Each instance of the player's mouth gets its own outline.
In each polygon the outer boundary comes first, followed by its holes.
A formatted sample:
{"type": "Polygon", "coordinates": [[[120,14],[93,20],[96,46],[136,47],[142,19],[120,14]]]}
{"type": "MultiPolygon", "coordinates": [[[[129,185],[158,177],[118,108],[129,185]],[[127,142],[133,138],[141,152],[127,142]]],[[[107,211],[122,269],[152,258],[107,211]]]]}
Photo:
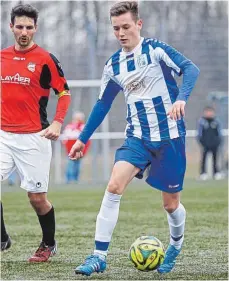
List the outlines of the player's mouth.
{"type": "Polygon", "coordinates": [[[126,39],[120,39],[121,44],[123,44],[127,43],[128,40],[126,39]]]}
{"type": "Polygon", "coordinates": [[[21,37],[20,39],[21,43],[25,44],[26,43],[28,42],[28,38],[26,37],[21,37]]]}

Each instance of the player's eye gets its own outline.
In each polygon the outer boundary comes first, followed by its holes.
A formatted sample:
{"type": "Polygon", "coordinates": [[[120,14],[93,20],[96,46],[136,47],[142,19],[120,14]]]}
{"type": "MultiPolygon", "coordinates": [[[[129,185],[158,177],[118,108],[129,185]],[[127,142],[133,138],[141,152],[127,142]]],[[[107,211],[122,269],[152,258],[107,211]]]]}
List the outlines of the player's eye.
{"type": "Polygon", "coordinates": [[[33,28],[33,26],[27,26],[27,28],[26,26],[27,30],[32,30],[33,28]]]}
{"type": "Polygon", "coordinates": [[[117,31],[119,30],[119,27],[113,27],[114,30],[117,31]]]}
{"type": "Polygon", "coordinates": [[[16,28],[19,29],[23,29],[23,26],[21,25],[16,25],[16,28]]]}
{"type": "Polygon", "coordinates": [[[123,26],[123,29],[127,30],[128,28],[129,30],[129,26],[123,26]]]}

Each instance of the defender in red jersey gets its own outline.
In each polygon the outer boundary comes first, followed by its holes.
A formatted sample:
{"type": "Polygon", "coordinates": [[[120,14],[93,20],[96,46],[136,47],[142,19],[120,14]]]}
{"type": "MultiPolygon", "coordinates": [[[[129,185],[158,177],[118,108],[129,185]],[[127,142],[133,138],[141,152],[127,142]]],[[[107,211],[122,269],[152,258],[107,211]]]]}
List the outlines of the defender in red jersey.
{"type": "MultiPolygon", "coordinates": [[[[37,28],[38,11],[30,5],[25,5],[19,4],[11,10],[11,22],[10,26],[15,38],[15,45],[5,49],[1,50],[1,119],[0,142],[0,156],[1,180],[6,179],[16,168],[21,179],[21,187],[27,191],[30,202],[37,214],[41,227],[43,236],[39,248],[29,260],[31,262],[44,262],[56,253],[55,228],[55,223],[54,208],[47,198],[47,194],[49,178],[49,173],[52,153],[51,146],[51,140],[57,140],[60,134],[61,127],[68,109],[70,102],[70,96],[69,89],[60,64],[56,57],[34,43],[33,38],[37,28]],[[48,123],[46,109],[51,88],[53,89],[58,98],[56,114],[52,123],[48,123]]],[[[3,216],[3,208],[1,203],[1,250],[7,250],[11,245],[11,240],[5,228],[3,216]]]]}

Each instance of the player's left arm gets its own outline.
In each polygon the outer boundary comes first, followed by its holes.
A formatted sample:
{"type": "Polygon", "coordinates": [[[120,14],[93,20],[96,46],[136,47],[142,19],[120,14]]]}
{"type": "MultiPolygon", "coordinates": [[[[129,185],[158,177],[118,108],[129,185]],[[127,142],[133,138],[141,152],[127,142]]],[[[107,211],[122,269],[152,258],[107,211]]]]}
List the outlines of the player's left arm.
{"type": "Polygon", "coordinates": [[[199,73],[199,69],[192,61],[188,59],[182,54],[172,47],[168,45],[163,42],[158,41],[154,41],[152,45],[156,52],[158,60],[163,60],[167,66],[171,67],[175,73],[179,76],[183,74],[183,80],[181,85],[179,89],[179,93],[176,100],[168,114],[173,120],[178,120],[185,115],[185,107],[186,103],[197,80],[199,73]]]}
{"type": "Polygon", "coordinates": [[[216,119],[217,127],[216,127],[218,135],[219,143],[220,144],[224,143],[223,142],[223,137],[221,124],[219,119],[217,117],[216,119]]]}
{"type": "Polygon", "coordinates": [[[54,55],[50,54],[50,57],[48,61],[48,67],[50,70],[51,77],[50,78],[50,84],[49,82],[50,87],[52,87],[55,93],[58,97],[56,112],[53,122],[51,123],[49,127],[42,131],[41,135],[49,139],[53,140],[57,140],[60,135],[61,129],[63,123],[69,107],[71,99],[69,88],[67,83],[60,63],[54,55]]]}

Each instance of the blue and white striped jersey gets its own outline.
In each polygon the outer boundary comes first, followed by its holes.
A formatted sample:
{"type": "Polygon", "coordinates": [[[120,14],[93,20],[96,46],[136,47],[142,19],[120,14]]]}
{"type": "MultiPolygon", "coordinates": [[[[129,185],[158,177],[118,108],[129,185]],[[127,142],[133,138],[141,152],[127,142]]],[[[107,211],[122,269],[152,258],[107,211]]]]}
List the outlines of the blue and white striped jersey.
{"type": "Polygon", "coordinates": [[[193,68],[194,64],[174,49],[166,44],[155,39],[147,39],[141,38],[139,44],[129,53],[125,52],[121,49],[110,58],[105,65],[101,85],[101,91],[99,99],[102,99],[104,95],[109,95],[113,96],[122,90],[124,94],[127,107],[127,118],[126,137],[134,136],[145,140],[158,141],[165,139],[171,139],[185,135],[185,127],[183,119],[176,122],[166,115],[173,104],[178,99],[186,101],[194,85],[197,75],[191,70],[186,76],[187,80],[183,82],[183,87],[179,90],[176,82],[174,78],[174,74],[180,75],[185,72],[185,67],[188,72],[188,67],[193,68]]]}
{"type": "Polygon", "coordinates": [[[194,86],[200,71],[193,63],[172,47],[155,39],[149,39],[141,38],[139,44],[129,53],[125,52],[121,49],[112,56],[107,62],[104,68],[101,84],[101,89],[99,98],[93,109],[84,129],[79,138],[82,142],[86,143],[95,130],[99,126],[110,109],[113,101],[117,94],[121,91],[124,93],[127,109],[127,124],[125,132],[127,138],[133,136],[146,140],[157,141],[176,138],[185,135],[185,127],[183,119],[176,121],[172,120],[167,114],[173,103],[177,100],[187,100],[194,86]],[[179,89],[174,78],[174,74],[183,75],[183,81],[179,89]]]}

